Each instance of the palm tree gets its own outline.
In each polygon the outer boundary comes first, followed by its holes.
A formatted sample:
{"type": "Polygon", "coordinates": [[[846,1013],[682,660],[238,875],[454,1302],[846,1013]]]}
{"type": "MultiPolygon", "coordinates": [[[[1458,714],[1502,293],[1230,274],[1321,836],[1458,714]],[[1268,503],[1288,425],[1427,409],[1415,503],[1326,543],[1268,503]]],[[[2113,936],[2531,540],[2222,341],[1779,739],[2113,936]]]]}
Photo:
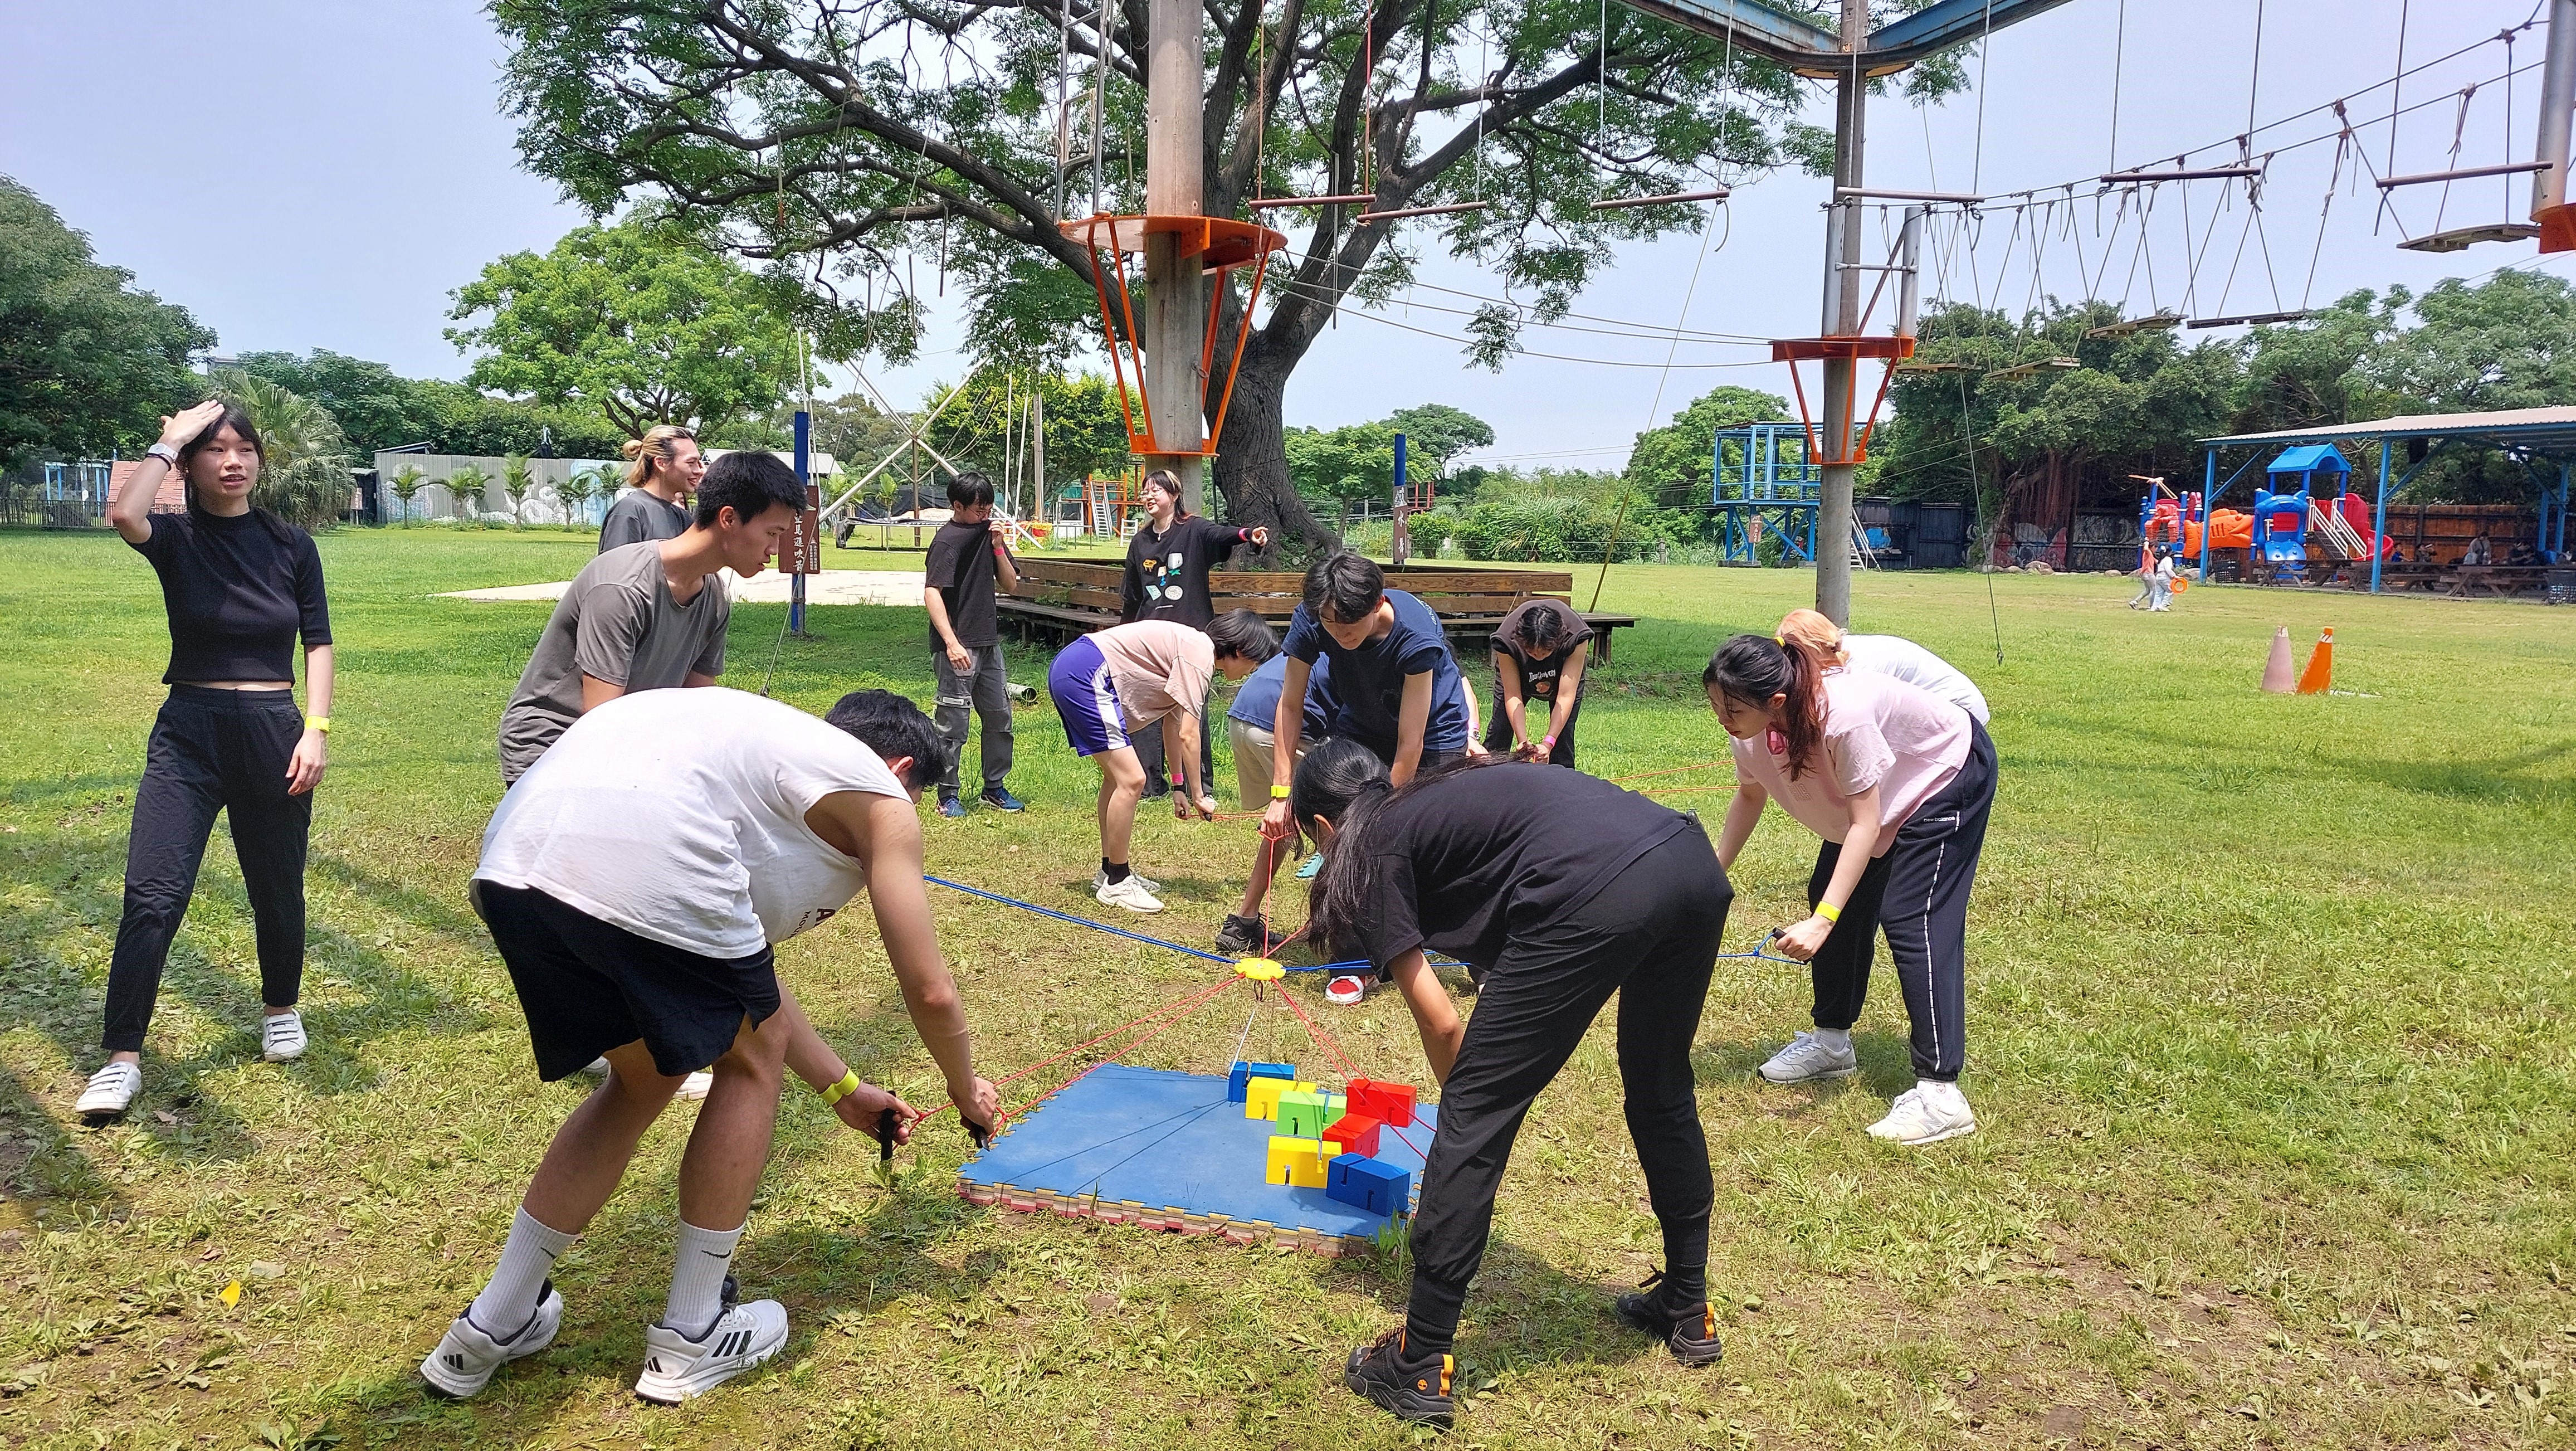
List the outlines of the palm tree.
{"type": "Polygon", "coordinates": [[[572,471],[568,477],[556,490],[558,498],[563,503],[567,528],[583,525],[586,503],[597,493],[598,479],[592,467],[572,471]]]}
{"type": "Polygon", "coordinates": [[[414,498],[427,483],[432,482],[424,472],[415,465],[407,464],[386,482],[400,503],[403,523],[407,526],[411,506],[414,498]]]}
{"type": "Polygon", "coordinates": [[[485,489],[490,477],[476,464],[468,463],[455,470],[447,481],[447,486],[461,518],[471,521],[479,519],[483,511],[485,489]]]}
{"type": "Polygon", "coordinates": [[[514,521],[524,527],[524,504],[527,496],[534,486],[535,480],[530,458],[522,453],[505,456],[502,477],[504,492],[511,501],[514,521]]]}
{"type": "Polygon", "coordinates": [[[333,524],[347,512],[352,492],[345,437],[329,412],[318,404],[262,378],[234,369],[221,369],[211,379],[215,394],[243,408],[260,434],[263,460],[253,502],[306,529],[333,524]]]}

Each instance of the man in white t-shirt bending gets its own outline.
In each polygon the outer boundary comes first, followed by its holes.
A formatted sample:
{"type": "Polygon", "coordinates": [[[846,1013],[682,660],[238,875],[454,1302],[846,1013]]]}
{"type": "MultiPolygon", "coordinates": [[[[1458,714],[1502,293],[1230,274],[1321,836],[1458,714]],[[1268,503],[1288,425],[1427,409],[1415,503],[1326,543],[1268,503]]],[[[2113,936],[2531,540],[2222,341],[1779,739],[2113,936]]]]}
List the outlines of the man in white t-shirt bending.
{"type": "Polygon", "coordinates": [[[690,1072],[713,1065],[713,1083],[680,1164],[678,1248],[664,1316],[647,1329],[638,1396],[667,1404],[687,1399],[771,1357],[787,1340],[786,1312],[776,1300],[732,1303],[727,1276],[769,1148],[785,1070],[792,1070],[852,1125],[907,1137],[923,1113],[857,1078],[814,1030],[776,974],[771,946],[826,920],[864,889],[912,1018],[970,1132],[986,1136],[997,1120],[995,1087],[977,1075],[959,996],[936,943],[923,883],[918,798],[947,768],[935,727],[914,703],[881,690],[849,694],[820,720],[781,702],[722,688],[628,694],[583,713],[506,794],[489,826],[471,892],[515,983],[542,1078],[560,1081],[604,1053],[612,1073],[561,1127],[523,1198],[494,1276],[421,1367],[425,1380],[450,1396],[474,1395],[501,1365],[546,1347],[565,1315],[547,1272],[613,1193],[640,1139],[690,1072]]]}

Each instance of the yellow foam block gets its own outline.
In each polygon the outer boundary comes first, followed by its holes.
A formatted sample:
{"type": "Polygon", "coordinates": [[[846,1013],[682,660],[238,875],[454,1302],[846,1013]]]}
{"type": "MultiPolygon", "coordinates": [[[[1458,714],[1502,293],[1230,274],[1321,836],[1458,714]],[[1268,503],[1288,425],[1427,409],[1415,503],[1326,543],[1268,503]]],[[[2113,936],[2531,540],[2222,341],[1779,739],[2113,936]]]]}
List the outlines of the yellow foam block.
{"type": "Polygon", "coordinates": [[[1279,1095],[1286,1092],[1311,1092],[1319,1086],[1313,1082],[1265,1078],[1252,1078],[1247,1081],[1246,1118],[1276,1121],[1279,1095]]]}
{"type": "Polygon", "coordinates": [[[1269,1140],[1265,1181],[1269,1183],[1321,1188],[1328,1186],[1330,1160],[1321,1141],[1307,1138],[1273,1137],[1269,1140]]]}

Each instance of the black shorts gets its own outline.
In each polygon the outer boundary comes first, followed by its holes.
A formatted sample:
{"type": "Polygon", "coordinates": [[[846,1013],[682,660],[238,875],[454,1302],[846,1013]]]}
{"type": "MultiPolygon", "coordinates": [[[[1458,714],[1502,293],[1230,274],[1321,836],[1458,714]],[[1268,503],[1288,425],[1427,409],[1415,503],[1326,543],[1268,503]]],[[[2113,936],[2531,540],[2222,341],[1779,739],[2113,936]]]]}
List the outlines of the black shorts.
{"type": "Polygon", "coordinates": [[[612,1048],[642,1040],[660,1073],[674,1077],[706,1068],[730,1049],[747,1018],[756,1026],[780,1009],[781,1000],[771,948],[734,960],[705,957],[646,938],[590,916],[539,890],[510,888],[477,879],[472,894],[511,975],[526,1018],[540,1077],[549,1083],[572,1075],[612,1048]]]}

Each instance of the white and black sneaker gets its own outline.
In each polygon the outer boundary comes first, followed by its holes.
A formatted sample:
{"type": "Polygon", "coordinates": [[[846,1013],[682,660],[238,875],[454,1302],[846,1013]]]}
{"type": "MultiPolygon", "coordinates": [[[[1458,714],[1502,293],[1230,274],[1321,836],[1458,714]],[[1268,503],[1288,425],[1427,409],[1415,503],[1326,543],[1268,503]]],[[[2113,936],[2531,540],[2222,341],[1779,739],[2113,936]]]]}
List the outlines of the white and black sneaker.
{"type": "Polygon", "coordinates": [[[113,1118],[126,1112],[139,1092],[143,1076],[138,1064],[117,1059],[106,1064],[89,1079],[76,1105],[76,1112],[86,1117],[97,1119],[113,1118]]]}
{"type": "MultiPolygon", "coordinates": [[[[1158,881],[1145,876],[1131,868],[1128,879],[1139,883],[1146,894],[1159,896],[1163,885],[1158,881]]],[[[1096,895],[1110,885],[1106,871],[1096,869],[1092,885],[1096,895]]]]}
{"type": "Polygon", "coordinates": [[[423,1379],[435,1390],[450,1397],[467,1398],[479,1393],[502,1365],[545,1349],[558,1334],[565,1311],[564,1300],[548,1280],[542,1285],[538,1305],[528,1323],[509,1336],[495,1339],[463,1313],[456,1317],[438,1346],[419,1368],[423,1379]]]}
{"type": "Polygon", "coordinates": [[[291,1009],[284,1013],[264,1016],[262,1031],[263,1057],[268,1062],[283,1062],[298,1059],[307,1049],[308,1039],[298,1011],[291,1009]]]}
{"type": "Polygon", "coordinates": [[[785,1307],[773,1299],[728,1305],[706,1334],[693,1340],[665,1324],[655,1323],[645,1331],[646,1360],[634,1390],[640,1399],[662,1404],[677,1404],[701,1394],[771,1358],[785,1345],[789,1333],[785,1307]]]}

